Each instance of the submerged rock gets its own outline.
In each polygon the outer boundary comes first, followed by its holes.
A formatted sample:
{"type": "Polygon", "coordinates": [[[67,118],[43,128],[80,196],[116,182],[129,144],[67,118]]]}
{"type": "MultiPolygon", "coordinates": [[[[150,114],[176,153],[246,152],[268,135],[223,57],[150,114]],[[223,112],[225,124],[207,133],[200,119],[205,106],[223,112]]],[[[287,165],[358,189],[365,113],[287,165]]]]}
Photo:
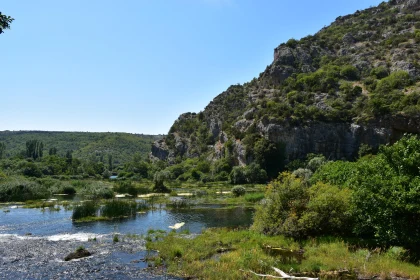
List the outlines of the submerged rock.
{"type": "Polygon", "coordinates": [[[83,248],[78,248],[76,251],[71,253],[64,258],[65,261],[69,261],[74,259],[78,259],[90,256],[92,255],[89,251],[83,248]]]}

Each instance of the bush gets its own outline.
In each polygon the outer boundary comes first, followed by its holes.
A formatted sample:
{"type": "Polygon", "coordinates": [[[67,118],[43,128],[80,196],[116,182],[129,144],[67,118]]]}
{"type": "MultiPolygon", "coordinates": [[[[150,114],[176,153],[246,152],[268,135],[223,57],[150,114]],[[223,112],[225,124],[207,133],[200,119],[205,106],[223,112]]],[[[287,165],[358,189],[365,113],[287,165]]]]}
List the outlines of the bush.
{"type": "Polygon", "coordinates": [[[243,167],[235,166],[232,170],[229,176],[231,184],[242,184],[246,183],[245,168],[243,167]]]}
{"type": "Polygon", "coordinates": [[[233,187],[231,191],[232,191],[233,195],[237,197],[242,196],[246,193],[246,189],[242,186],[237,186],[233,187]]]}
{"type": "Polygon", "coordinates": [[[340,75],[344,78],[348,80],[358,80],[359,78],[359,72],[357,68],[355,66],[351,65],[346,65],[341,68],[340,75]]]}
{"type": "Polygon", "coordinates": [[[137,204],[135,201],[117,200],[112,200],[110,201],[106,201],[104,206],[102,207],[100,211],[101,215],[102,216],[110,218],[121,217],[132,216],[136,214],[137,208],[137,204]]]}
{"type": "Polygon", "coordinates": [[[44,199],[49,197],[50,193],[48,189],[44,186],[36,182],[21,178],[5,181],[0,182],[0,201],[4,202],[17,201],[21,201],[21,202],[29,200],[44,199]]]}
{"type": "Polygon", "coordinates": [[[370,74],[371,76],[375,76],[378,79],[382,79],[388,76],[389,74],[389,73],[388,69],[382,66],[375,68],[371,70],[370,74]]]}
{"type": "Polygon", "coordinates": [[[106,199],[110,199],[114,197],[114,193],[110,186],[104,183],[99,181],[95,181],[85,185],[83,189],[81,189],[80,194],[84,195],[88,198],[93,199],[102,199],[100,198],[106,199]]]}
{"type": "Polygon", "coordinates": [[[95,217],[97,213],[99,206],[93,201],[87,201],[77,206],[73,209],[72,219],[75,220],[81,219],[87,217],[95,217]]]}
{"type": "Polygon", "coordinates": [[[134,185],[131,181],[118,181],[114,186],[114,190],[118,193],[123,194],[127,193],[133,196],[137,196],[138,192],[137,188],[134,185]]]}
{"type": "Polygon", "coordinates": [[[340,189],[337,187],[321,183],[318,183],[311,187],[300,179],[289,173],[283,173],[279,179],[274,181],[269,184],[265,197],[265,202],[257,207],[254,220],[253,228],[262,233],[273,235],[277,235],[282,234],[286,236],[297,238],[301,238],[309,236],[342,234],[346,235],[351,232],[352,224],[352,219],[350,203],[351,193],[349,189],[340,189]]]}

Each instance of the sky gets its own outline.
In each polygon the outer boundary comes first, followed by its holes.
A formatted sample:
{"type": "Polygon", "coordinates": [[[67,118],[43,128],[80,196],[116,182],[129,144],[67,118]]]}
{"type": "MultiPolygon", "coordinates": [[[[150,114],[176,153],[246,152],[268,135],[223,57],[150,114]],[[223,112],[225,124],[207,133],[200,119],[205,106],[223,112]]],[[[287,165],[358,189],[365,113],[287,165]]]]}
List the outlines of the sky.
{"type": "Polygon", "coordinates": [[[373,0],[317,0],[286,1],[282,0],[61,0],[6,0],[0,2],[0,12],[15,18],[10,30],[0,35],[0,130],[23,130],[121,132],[152,134],[166,134],[179,115],[186,112],[200,112],[215,97],[233,84],[244,83],[258,76],[272,62],[274,48],[291,38],[299,39],[312,34],[333,22],[336,17],[377,5],[383,1],[373,0]]]}

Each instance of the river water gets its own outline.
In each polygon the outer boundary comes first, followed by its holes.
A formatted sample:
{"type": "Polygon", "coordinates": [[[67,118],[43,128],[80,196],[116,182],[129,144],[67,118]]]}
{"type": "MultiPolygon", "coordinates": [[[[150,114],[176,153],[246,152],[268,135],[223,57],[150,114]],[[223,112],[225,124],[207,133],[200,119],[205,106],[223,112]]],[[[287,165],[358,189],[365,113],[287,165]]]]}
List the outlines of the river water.
{"type": "Polygon", "coordinates": [[[109,221],[103,221],[80,223],[75,223],[71,221],[72,211],[67,211],[62,208],[58,211],[45,209],[5,208],[0,213],[0,234],[8,234],[40,236],[53,236],[67,234],[78,234],[83,233],[90,234],[108,234],[112,233],[129,234],[146,234],[149,229],[154,229],[169,230],[169,226],[177,223],[184,222],[185,226],[180,230],[187,230],[192,233],[200,233],[203,229],[211,227],[226,227],[249,226],[252,221],[253,210],[245,208],[219,209],[213,206],[212,208],[189,209],[167,210],[163,209],[159,210],[148,211],[142,214],[138,214],[134,217],[109,221]]]}
{"type": "Polygon", "coordinates": [[[185,221],[185,226],[178,230],[188,230],[191,234],[200,233],[203,229],[211,227],[227,227],[248,226],[252,223],[253,210],[244,208],[221,209],[214,205],[213,207],[201,209],[161,210],[148,211],[135,217],[110,221],[103,221],[83,223],[75,223],[70,220],[73,211],[67,211],[62,208],[58,211],[17,208],[8,206],[0,209],[0,279],[151,279],[180,279],[167,275],[165,266],[155,268],[146,260],[148,254],[153,253],[146,250],[144,238],[131,238],[127,234],[145,235],[149,229],[170,230],[168,226],[185,221]],[[91,257],[66,262],[62,260],[81,245],[92,253],[91,257]],[[117,233],[119,237],[119,242],[113,242],[113,237],[117,233]]]}

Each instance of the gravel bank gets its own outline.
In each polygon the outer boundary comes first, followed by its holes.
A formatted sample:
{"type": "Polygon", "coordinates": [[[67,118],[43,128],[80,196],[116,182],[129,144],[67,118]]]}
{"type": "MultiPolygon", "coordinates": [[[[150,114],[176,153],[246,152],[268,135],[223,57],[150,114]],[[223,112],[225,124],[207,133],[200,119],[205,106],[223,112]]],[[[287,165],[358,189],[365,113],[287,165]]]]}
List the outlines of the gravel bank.
{"type": "Polygon", "coordinates": [[[147,268],[147,263],[143,261],[147,254],[144,240],[131,239],[125,238],[121,242],[113,243],[110,236],[98,236],[95,241],[88,241],[86,236],[78,236],[66,235],[51,237],[40,237],[8,235],[0,235],[0,279],[89,279],[180,279],[172,277],[165,276],[163,270],[157,271],[147,268]],[[92,253],[91,257],[65,262],[64,259],[69,253],[74,252],[79,246],[82,246],[92,253]]]}

